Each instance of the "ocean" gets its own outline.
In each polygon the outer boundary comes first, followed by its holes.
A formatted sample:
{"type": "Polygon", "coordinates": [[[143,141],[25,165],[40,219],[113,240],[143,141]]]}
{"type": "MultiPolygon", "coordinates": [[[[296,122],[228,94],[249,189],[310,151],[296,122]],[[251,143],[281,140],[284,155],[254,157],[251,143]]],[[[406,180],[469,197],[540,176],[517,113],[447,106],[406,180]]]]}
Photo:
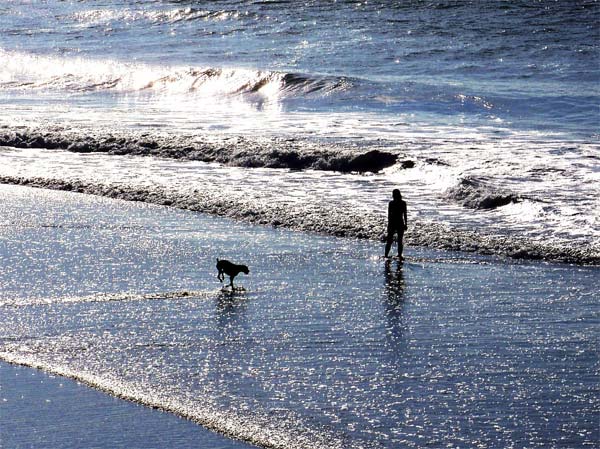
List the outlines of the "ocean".
{"type": "Polygon", "coordinates": [[[598,1],[283,1],[11,1],[0,2],[0,178],[3,200],[0,289],[0,358],[73,377],[112,394],[173,412],[233,437],[268,447],[417,447],[447,443],[479,447],[576,446],[597,443],[597,318],[593,287],[600,263],[600,10],[598,1]],[[382,247],[388,202],[397,187],[408,204],[407,252],[412,261],[400,272],[383,270],[382,247]],[[213,259],[225,253],[284,274],[251,273],[249,294],[234,302],[214,289],[213,259]],[[331,273],[329,265],[340,268],[340,291],[331,273]],[[142,321],[127,335],[124,324],[138,318],[142,321]],[[38,321],[51,309],[55,322],[38,321]],[[90,248],[89,237],[105,246],[90,248]],[[272,329],[257,329],[263,319],[272,329]]]}
{"type": "MultiPolygon", "coordinates": [[[[65,181],[69,173],[57,175],[44,166],[31,174],[27,158],[38,159],[28,148],[57,149],[48,155],[58,167],[69,166],[74,156],[65,152],[150,155],[173,159],[157,177],[178,177],[190,160],[246,168],[279,168],[309,172],[303,180],[277,191],[273,201],[284,204],[270,221],[289,225],[290,208],[306,208],[316,203],[304,190],[312,187],[327,198],[321,212],[328,217],[330,208],[341,208],[341,214],[376,215],[365,227],[373,229],[384,214],[392,187],[400,188],[409,204],[412,228],[407,238],[417,244],[520,257],[589,263],[598,261],[600,179],[598,134],[600,85],[598,24],[599,6],[595,1],[554,2],[459,1],[351,2],[193,2],[8,2],[0,6],[0,103],[2,107],[0,144],[23,151],[2,154],[6,182],[17,182],[22,176],[65,181]],[[305,203],[286,204],[289,196],[308,197],[305,203]],[[352,173],[342,181],[326,171],[352,173]]],[[[341,232],[378,239],[381,229],[344,231],[347,223],[331,223],[318,229],[338,236],[341,232]]],[[[243,174],[232,186],[225,171],[221,191],[252,189],[243,174]]],[[[252,201],[238,201],[230,207],[248,217],[261,213],[252,201]]],[[[265,185],[272,185],[269,171],[241,170],[265,185]]],[[[94,174],[82,172],[79,177],[84,183],[94,174]]],[[[104,183],[119,182],[106,173],[104,183]]],[[[149,163],[139,158],[140,171],[149,163]]],[[[261,202],[261,192],[249,199],[261,202]]]]}

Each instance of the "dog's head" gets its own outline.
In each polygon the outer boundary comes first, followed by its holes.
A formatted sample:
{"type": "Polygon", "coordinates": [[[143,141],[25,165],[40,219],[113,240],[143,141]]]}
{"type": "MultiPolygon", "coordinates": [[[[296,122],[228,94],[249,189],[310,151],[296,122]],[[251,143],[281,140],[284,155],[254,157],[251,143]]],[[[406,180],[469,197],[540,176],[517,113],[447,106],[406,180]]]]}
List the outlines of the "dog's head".
{"type": "Polygon", "coordinates": [[[249,275],[249,268],[245,265],[241,265],[241,271],[247,275],[248,273],[249,275]]]}

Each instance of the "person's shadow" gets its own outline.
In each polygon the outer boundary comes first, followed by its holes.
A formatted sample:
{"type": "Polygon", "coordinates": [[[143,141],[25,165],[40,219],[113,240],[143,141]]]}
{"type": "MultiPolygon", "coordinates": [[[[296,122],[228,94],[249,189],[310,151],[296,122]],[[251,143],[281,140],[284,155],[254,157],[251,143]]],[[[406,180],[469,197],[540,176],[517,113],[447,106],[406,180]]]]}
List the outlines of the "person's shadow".
{"type": "Polygon", "coordinates": [[[385,273],[386,295],[385,303],[386,323],[386,328],[388,337],[395,346],[401,344],[403,337],[405,324],[403,311],[405,298],[405,290],[406,286],[401,262],[394,262],[387,260],[385,264],[385,273]]]}

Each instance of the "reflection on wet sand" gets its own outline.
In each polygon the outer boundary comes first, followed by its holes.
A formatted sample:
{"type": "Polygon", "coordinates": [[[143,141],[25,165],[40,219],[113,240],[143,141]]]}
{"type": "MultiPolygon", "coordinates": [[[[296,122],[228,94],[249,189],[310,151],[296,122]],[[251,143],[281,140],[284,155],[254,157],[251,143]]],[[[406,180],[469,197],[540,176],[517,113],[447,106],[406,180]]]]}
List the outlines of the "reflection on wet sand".
{"type": "Polygon", "coordinates": [[[399,261],[393,262],[390,260],[386,260],[385,267],[385,281],[386,293],[385,310],[387,323],[386,324],[387,335],[396,345],[402,340],[403,334],[403,329],[405,325],[403,317],[403,311],[405,296],[405,287],[406,287],[403,270],[403,264],[399,261]]]}
{"type": "Polygon", "coordinates": [[[594,414],[597,387],[596,354],[597,268],[508,262],[492,258],[482,259],[411,248],[407,262],[381,260],[379,244],[241,224],[188,212],[78,194],[0,185],[0,214],[12,225],[0,227],[1,295],[23,301],[16,307],[0,307],[0,359],[70,376],[106,392],[171,412],[257,446],[282,448],[463,447],[554,447],[567,440],[571,447],[593,446],[599,429],[594,414]],[[235,257],[256,268],[245,292],[220,292],[214,273],[214,260],[226,248],[235,248],[235,257]],[[37,298],[80,298],[39,304],[37,298]],[[167,295],[155,292],[187,292],[167,295]]]}
{"type": "Polygon", "coordinates": [[[248,327],[246,312],[247,314],[246,298],[242,295],[236,295],[235,292],[221,291],[216,299],[216,318],[218,328],[224,338],[225,339],[233,337],[241,332],[248,327]]]}

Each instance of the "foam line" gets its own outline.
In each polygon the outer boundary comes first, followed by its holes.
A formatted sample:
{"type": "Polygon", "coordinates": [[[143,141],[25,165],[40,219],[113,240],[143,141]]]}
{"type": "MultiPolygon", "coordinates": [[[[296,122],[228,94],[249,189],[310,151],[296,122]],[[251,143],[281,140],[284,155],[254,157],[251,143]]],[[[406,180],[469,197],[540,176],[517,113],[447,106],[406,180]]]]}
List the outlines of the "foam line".
{"type": "Polygon", "coordinates": [[[124,301],[170,300],[188,298],[192,297],[197,298],[205,298],[213,296],[217,294],[220,290],[210,291],[192,291],[182,290],[182,291],[147,293],[100,293],[84,296],[71,296],[52,298],[35,298],[13,299],[4,298],[0,299],[0,306],[10,307],[11,306],[23,306],[52,304],[84,303],[101,302],[124,301]]]}
{"type": "MultiPolygon", "coordinates": [[[[18,148],[32,148],[59,149],[77,153],[104,153],[116,155],[154,156],[167,158],[219,163],[233,166],[248,167],[283,168],[299,170],[308,169],[345,172],[377,172],[398,163],[400,155],[377,149],[367,150],[334,146],[330,147],[283,139],[258,139],[239,137],[225,141],[213,141],[187,137],[161,136],[149,137],[132,133],[122,135],[80,134],[69,132],[39,132],[32,129],[18,132],[6,131],[0,133],[0,146],[8,146],[18,148]]],[[[407,168],[414,166],[414,161],[401,161],[402,167],[407,168]]]]}
{"type": "MultiPolygon", "coordinates": [[[[319,208],[317,204],[309,213],[298,214],[295,210],[268,204],[255,204],[233,199],[225,201],[214,195],[206,195],[199,192],[193,195],[183,195],[158,187],[144,187],[138,186],[131,188],[125,185],[96,184],[82,181],[67,181],[55,179],[0,176],[0,183],[19,185],[91,194],[130,201],[139,201],[221,216],[261,225],[283,226],[287,228],[336,236],[382,241],[385,231],[381,216],[367,212],[358,212],[350,216],[347,209],[330,206],[319,208]]],[[[579,247],[574,245],[558,244],[534,241],[525,237],[489,235],[458,229],[435,223],[415,219],[405,237],[408,245],[456,251],[461,251],[508,257],[513,259],[540,260],[589,265],[600,265],[600,254],[595,246],[579,247]]]]}
{"type": "Polygon", "coordinates": [[[191,403],[172,398],[162,393],[131,382],[126,382],[106,375],[84,372],[65,366],[41,361],[30,355],[20,355],[7,351],[0,351],[0,359],[8,363],[39,369],[52,374],[72,379],[115,397],[167,412],[196,423],[231,438],[269,449],[313,449],[327,447],[333,449],[343,449],[343,442],[338,438],[321,434],[305,429],[305,431],[289,429],[279,430],[269,423],[268,417],[261,417],[258,413],[251,419],[235,412],[225,412],[209,402],[191,403]]]}

